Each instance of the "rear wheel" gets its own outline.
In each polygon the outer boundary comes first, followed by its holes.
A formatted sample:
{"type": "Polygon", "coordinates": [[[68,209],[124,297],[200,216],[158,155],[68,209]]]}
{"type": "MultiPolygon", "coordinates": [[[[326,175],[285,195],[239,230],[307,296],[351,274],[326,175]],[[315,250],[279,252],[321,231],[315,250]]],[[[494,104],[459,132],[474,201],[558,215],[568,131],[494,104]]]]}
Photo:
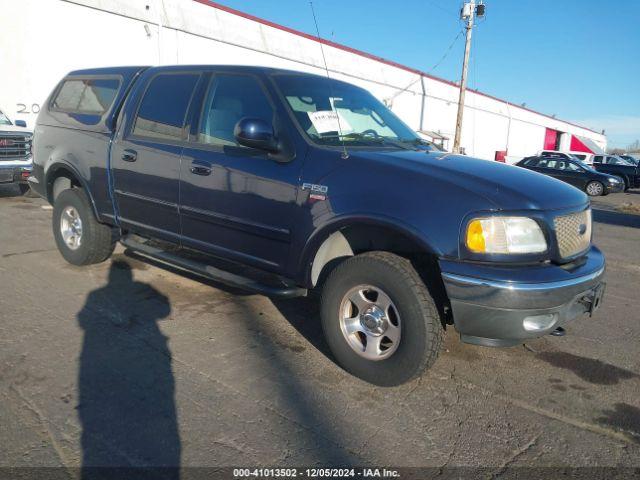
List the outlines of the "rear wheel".
{"type": "Polygon", "coordinates": [[[589,196],[599,196],[603,194],[604,190],[603,184],[600,182],[596,181],[592,181],[587,184],[586,189],[585,188],[586,192],[589,196]]]}
{"type": "Polygon", "coordinates": [[[74,265],[87,265],[101,262],[109,258],[115,247],[115,233],[112,227],[99,223],[96,219],[86,194],[82,189],[75,188],[62,191],[56,199],[54,207],[52,223],[55,240],[58,248],[65,260],[74,265]]]}
{"type": "Polygon", "coordinates": [[[443,330],[435,304],[422,280],[408,260],[388,252],[369,252],[345,260],[331,273],[323,288],[321,307],[322,325],[329,347],[340,365],[350,373],[368,382],[383,386],[399,385],[419,375],[434,363],[439,353],[442,342],[443,330]]]}

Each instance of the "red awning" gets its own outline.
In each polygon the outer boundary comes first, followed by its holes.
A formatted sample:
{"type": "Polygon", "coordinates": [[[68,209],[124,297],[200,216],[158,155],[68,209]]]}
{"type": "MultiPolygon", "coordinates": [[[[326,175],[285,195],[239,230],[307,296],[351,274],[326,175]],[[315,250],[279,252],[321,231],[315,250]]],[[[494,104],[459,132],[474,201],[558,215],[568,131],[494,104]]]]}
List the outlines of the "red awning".
{"type": "Polygon", "coordinates": [[[596,154],[600,154],[605,153],[595,142],[587,138],[574,135],[572,135],[570,145],[570,151],[596,154]]]}

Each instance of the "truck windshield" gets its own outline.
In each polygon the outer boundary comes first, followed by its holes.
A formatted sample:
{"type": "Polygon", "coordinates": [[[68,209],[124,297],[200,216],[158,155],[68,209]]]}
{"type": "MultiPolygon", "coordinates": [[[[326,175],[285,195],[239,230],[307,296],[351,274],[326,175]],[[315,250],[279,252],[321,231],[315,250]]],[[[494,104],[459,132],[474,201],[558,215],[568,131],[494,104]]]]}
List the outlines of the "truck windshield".
{"type": "Polygon", "coordinates": [[[274,75],[274,80],[293,112],[297,123],[310,139],[317,144],[337,146],[344,142],[348,145],[379,146],[414,149],[425,149],[429,150],[433,148],[429,143],[423,140],[378,100],[365,90],[352,85],[328,79],[295,75],[274,75]]]}
{"type": "Polygon", "coordinates": [[[12,123],[6,115],[0,110],[0,125],[8,125],[8,126],[12,125],[12,123]]]}
{"type": "Polygon", "coordinates": [[[633,166],[633,164],[626,160],[620,157],[611,157],[610,161],[608,163],[613,165],[632,166],[633,166]]]}

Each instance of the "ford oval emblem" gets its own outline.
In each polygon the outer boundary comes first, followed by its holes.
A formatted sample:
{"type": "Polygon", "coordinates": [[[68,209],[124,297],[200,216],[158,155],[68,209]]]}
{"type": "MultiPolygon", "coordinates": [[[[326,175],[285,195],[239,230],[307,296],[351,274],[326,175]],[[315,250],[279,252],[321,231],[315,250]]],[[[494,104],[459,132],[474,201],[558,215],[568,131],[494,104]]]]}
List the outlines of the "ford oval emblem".
{"type": "Polygon", "coordinates": [[[584,235],[586,233],[587,229],[587,225],[583,223],[579,225],[578,232],[580,235],[584,235]]]}

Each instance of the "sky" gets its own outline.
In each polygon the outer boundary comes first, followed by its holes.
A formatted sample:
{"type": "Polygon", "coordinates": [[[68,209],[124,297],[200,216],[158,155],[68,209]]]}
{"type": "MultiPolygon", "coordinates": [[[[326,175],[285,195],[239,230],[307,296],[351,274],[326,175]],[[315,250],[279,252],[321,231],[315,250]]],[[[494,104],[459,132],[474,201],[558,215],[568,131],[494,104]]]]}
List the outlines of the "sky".
{"type": "MultiPolygon", "coordinates": [[[[533,109],[598,131],[605,129],[611,147],[623,147],[640,138],[640,0],[486,0],[486,16],[473,31],[469,80],[469,87],[533,109]]],[[[460,0],[313,0],[321,36],[363,51],[377,55],[449,80],[459,81],[464,45],[464,35],[460,35],[452,48],[447,50],[463,27],[459,19],[460,0]],[[433,68],[448,50],[445,60],[433,68]]],[[[314,35],[315,27],[308,0],[217,0],[224,5],[314,35]]]]}

